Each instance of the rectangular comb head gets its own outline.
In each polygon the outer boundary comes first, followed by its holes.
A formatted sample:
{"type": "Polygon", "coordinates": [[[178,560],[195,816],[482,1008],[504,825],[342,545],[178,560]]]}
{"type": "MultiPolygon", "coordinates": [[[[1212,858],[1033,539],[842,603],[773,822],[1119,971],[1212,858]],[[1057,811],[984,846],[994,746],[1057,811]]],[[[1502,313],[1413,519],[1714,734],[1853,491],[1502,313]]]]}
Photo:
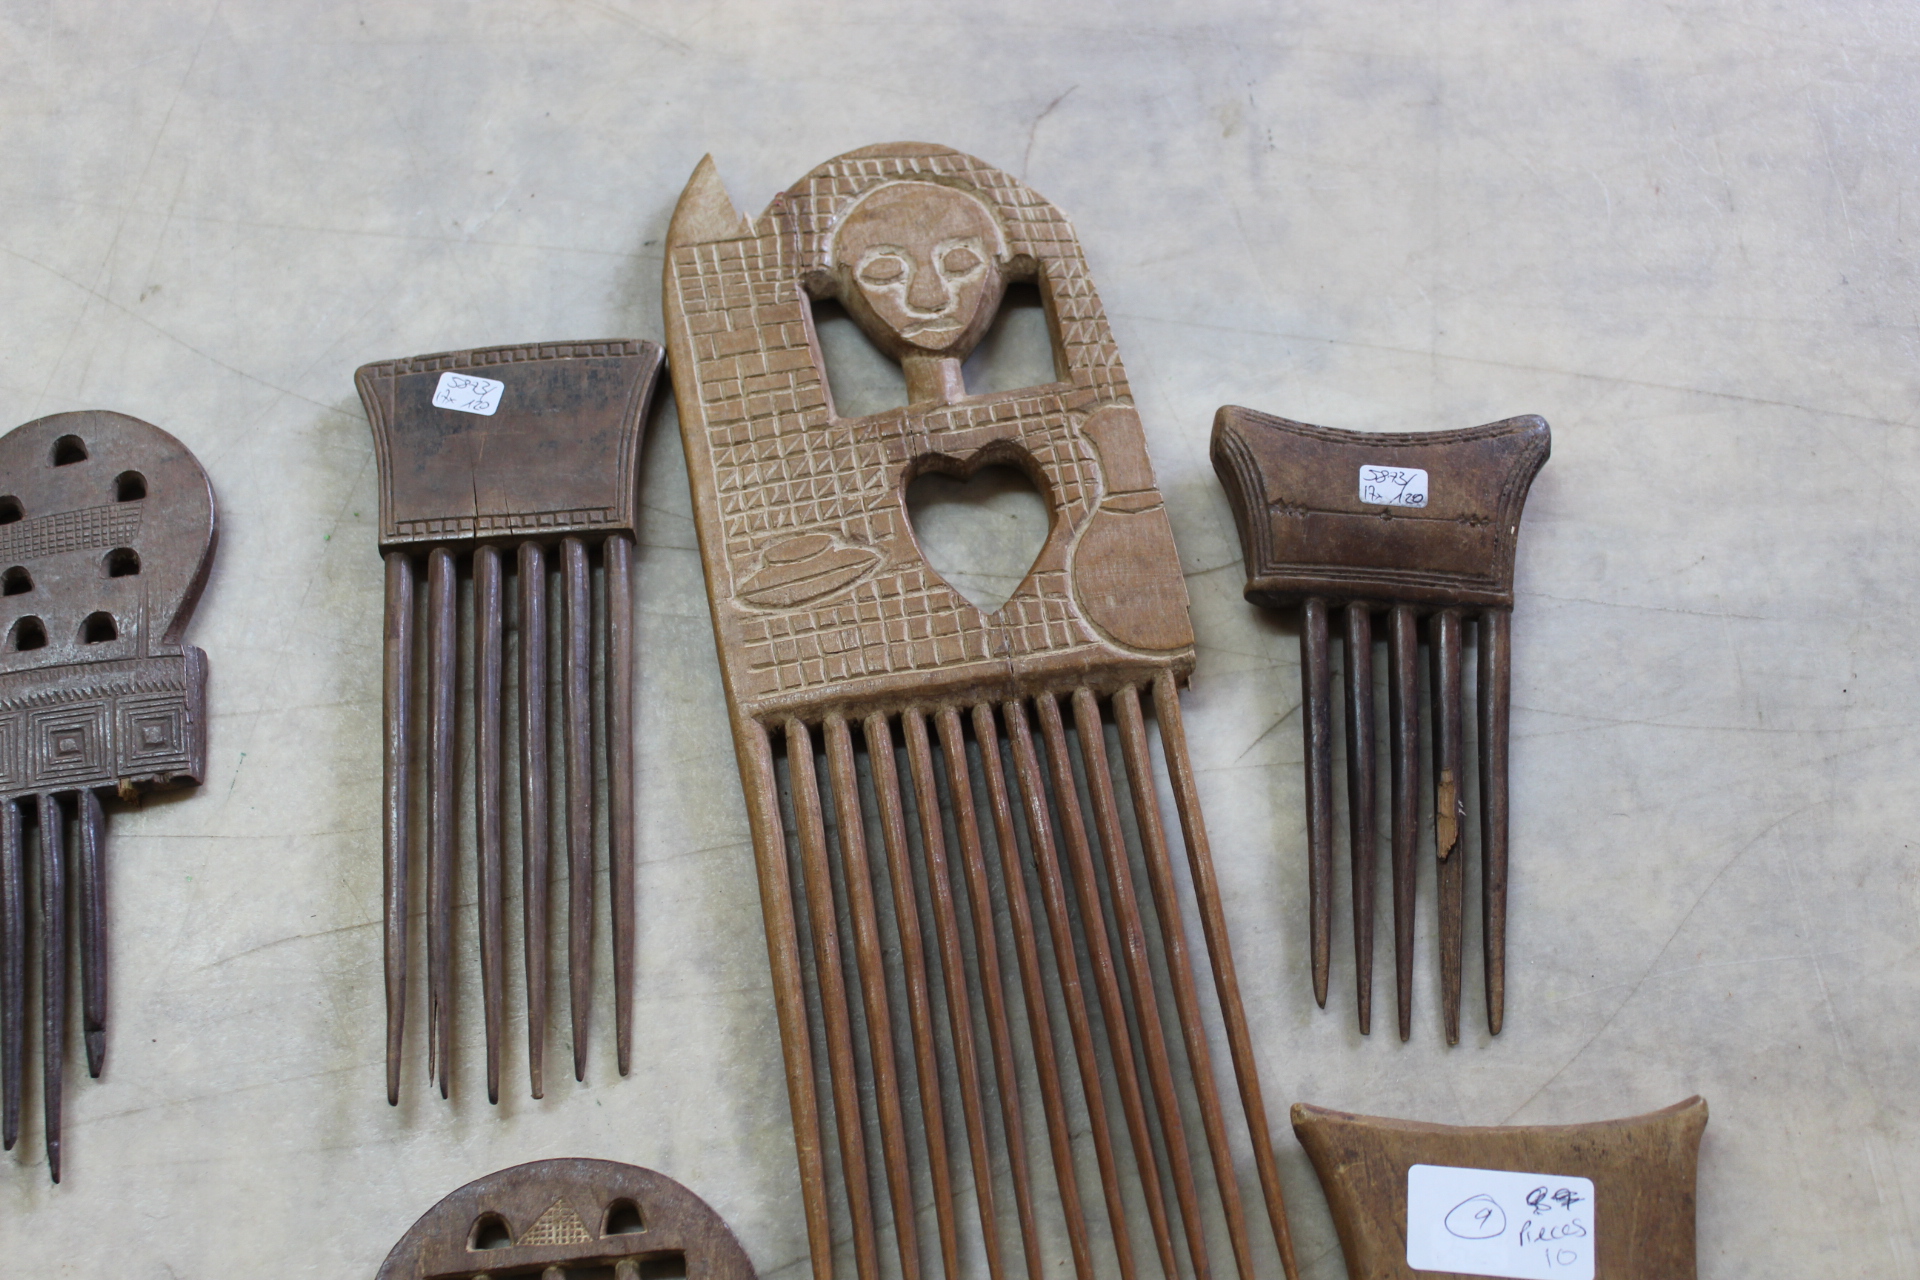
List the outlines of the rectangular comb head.
{"type": "Polygon", "coordinates": [[[369,364],[356,371],[356,383],[374,431],[381,486],[380,543],[382,553],[400,548],[442,546],[458,551],[489,540],[635,533],[638,450],[663,351],[648,341],[604,340],[516,345],[456,351],[369,364]]]}
{"type": "Polygon", "coordinates": [[[1357,432],[1309,425],[1235,406],[1223,406],[1216,415],[1211,456],[1233,510],[1247,565],[1246,599],[1265,607],[1284,607],[1312,598],[1407,603],[1430,606],[1512,607],[1516,533],[1530,484],[1549,454],[1549,428],[1544,419],[1530,414],[1464,430],[1402,434],[1357,432]]]}

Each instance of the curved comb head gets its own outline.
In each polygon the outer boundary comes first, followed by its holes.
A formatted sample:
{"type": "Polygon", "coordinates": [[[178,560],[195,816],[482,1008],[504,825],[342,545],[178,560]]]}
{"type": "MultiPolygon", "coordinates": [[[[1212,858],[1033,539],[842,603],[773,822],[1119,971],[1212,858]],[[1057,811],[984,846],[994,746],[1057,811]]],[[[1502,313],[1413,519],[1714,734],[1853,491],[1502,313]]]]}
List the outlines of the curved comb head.
{"type": "Polygon", "coordinates": [[[211,557],[215,529],[211,484],[197,461],[173,435],[137,419],[105,410],[57,414],[22,425],[0,438],[0,592],[0,673],[180,653],[180,639],[202,587],[211,557]],[[41,642],[24,633],[38,629],[41,642]]]}
{"type": "Polygon", "coordinates": [[[668,1274],[692,1280],[753,1280],[752,1264],[723,1220],[703,1200],[677,1181],[646,1168],[602,1160],[571,1158],[531,1162],[489,1174],[449,1194],[423,1215],[390,1251],[375,1280],[463,1280],[485,1276],[537,1276],[551,1266],[564,1275],[610,1275],[620,1280],[668,1274]]]}

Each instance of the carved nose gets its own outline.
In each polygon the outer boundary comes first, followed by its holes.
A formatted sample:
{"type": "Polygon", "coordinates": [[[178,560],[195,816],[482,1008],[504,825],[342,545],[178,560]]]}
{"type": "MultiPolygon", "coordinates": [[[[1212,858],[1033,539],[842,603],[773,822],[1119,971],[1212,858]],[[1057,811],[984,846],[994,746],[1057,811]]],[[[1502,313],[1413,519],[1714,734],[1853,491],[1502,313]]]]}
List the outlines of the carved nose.
{"type": "Polygon", "coordinates": [[[920,315],[938,315],[949,308],[951,300],[950,291],[935,269],[923,269],[912,272],[906,296],[908,307],[920,315]]]}

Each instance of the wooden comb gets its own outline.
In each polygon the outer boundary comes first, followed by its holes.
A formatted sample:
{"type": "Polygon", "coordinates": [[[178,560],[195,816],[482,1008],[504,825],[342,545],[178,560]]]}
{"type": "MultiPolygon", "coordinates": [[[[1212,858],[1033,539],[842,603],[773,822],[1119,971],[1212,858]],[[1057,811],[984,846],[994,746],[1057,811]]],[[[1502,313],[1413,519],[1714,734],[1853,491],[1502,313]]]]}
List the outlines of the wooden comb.
{"type": "Polygon", "coordinates": [[[1056,208],[1012,176],[945,147],[889,143],[820,165],[751,222],[734,210],[709,157],[695,171],[668,232],[663,301],[696,518],[754,842],[816,1280],[832,1277],[834,1238],[846,1239],[861,1280],[879,1276],[887,1214],[900,1274],[960,1276],[962,1243],[996,1280],[1021,1262],[1036,1279],[1058,1240],[1079,1277],[1162,1271],[1209,1275],[1208,1213],[1217,1213],[1241,1277],[1256,1271],[1160,806],[1145,714],[1155,715],[1265,1208],[1286,1275],[1296,1274],[1259,1084],[1181,722],[1176,686],[1194,665],[1186,590],[1123,370],[1074,232],[1056,208]],[[988,462],[1021,467],[1052,506],[1050,532],[1030,572],[999,611],[984,614],[931,570],[914,537],[902,495],[926,469],[964,476],[988,462]],[[1037,285],[1053,336],[1056,381],[989,395],[968,395],[960,363],[993,318],[1008,280],[1037,285]],[[906,373],[907,407],[860,418],[835,412],[811,321],[810,298],[836,298],[906,373]],[[1029,1117],[1046,1133],[1055,1195],[1025,1137],[1029,1117]],[[1101,1187],[1083,1197],[1077,1178],[1087,1144],[1101,1187]],[[921,1230],[916,1183],[932,1189],[933,1232],[921,1230]],[[971,1180],[977,1233],[954,1197],[971,1180]],[[1020,1239],[1001,1239],[1009,1189],[1020,1239]],[[1032,1061],[1015,1062],[1022,1010],[1032,1061]]]}
{"type": "Polygon", "coordinates": [[[720,1215],[684,1185],[653,1170],[605,1160],[564,1158],[525,1163],[482,1177],[447,1195],[430,1209],[397,1242],[378,1271],[375,1280],[666,1280],[753,1280],[755,1273],[747,1256],[720,1215]]]}
{"type": "Polygon", "coordinates": [[[18,1138],[25,1041],[28,916],[24,839],[29,814],[38,830],[45,1139],[50,1176],[60,1181],[64,1050],[67,1034],[67,919],[69,892],[77,899],[83,1031],[90,1077],[98,1077],[104,1065],[108,986],[104,796],[132,797],[202,781],[206,760],[205,654],[182,640],[211,565],[215,536],[213,497],[207,476],[191,453],[167,432],[123,414],[90,410],[39,418],[0,437],[0,683],[0,1046],[4,1145],[11,1150],[18,1138]]]}
{"type": "Polygon", "coordinates": [[[1369,1032],[1374,924],[1376,759],[1373,660],[1375,615],[1387,615],[1390,675],[1392,859],[1399,1032],[1410,1037],[1418,803],[1418,642],[1423,620],[1432,664],[1433,748],[1443,1020],[1448,1044],[1458,1043],[1466,858],[1457,852],[1465,819],[1466,770],[1462,742],[1463,627],[1470,617],[1478,623],[1479,774],[1485,979],[1489,1031],[1498,1035],[1504,1016],[1511,620],[1515,547],[1524,499],[1549,450],[1549,425],[1540,417],[1524,416],[1465,430],[1402,434],[1361,433],[1314,426],[1228,405],[1216,414],[1211,452],[1246,554],[1248,601],[1269,608],[1300,608],[1310,901],[1310,945],[1315,999],[1325,1007],[1332,929],[1333,806],[1329,614],[1338,610],[1344,623],[1350,845],[1359,1025],[1369,1032]]]}
{"type": "MultiPolygon", "coordinates": [[[[1575,1230],[1591,1230],[1594,1280],[1692,1280],[1695,1276],[1695,1194],[1698,1148],[1709,1116],[1706,1102],[1695,1097],[1660,1111],[1623,1119],[1571,1125],[1459,1127],[1349,1114],[1297,1103],[1292,1110],[1292,1124],[1325,1190],[1352,1280],[1412,1280],[1457,1274],[1409,1267],[1409,1169],[1416,1165],[1582,1177],[1593,1182],[1593,1196],[1575,1230]]],[[[1539,1227],[1559,1216],[1532,1196],[1492,1208],[1494,1220],[1487,1229],[1461,1231],[1466,1238],[1519,1232],[1529,1218],[1539,1227]]]]}
{"type": "Polygon", "coordinates": [[[504,788],[515,774],[505,739],[507,549],[515,563],[521,841],[531,1095],[544,1096],[550,816],[561,821],[569,876],[568,945],[572,1045],[576,1079],[584,1079],[591,1009],[595,866],[592,713],[596,700],[605,704],[609,866],[619,1072],[630,1067],[634,930],[633,689],[633,566],[640,444],[663,353],[651,342],[610,340],[509,346],[440,353],[362,366],[355,379],[373,430],[380,483],[380,548],[386,563],[384,778],[384,891],[388,1101],[398,1104],[408,961],[408,897],[415,804],[415,650],[419,615],[424,614],[427,659],[424,810],[427,839],[428,1076],[448,1095],[452,1025],[457,703],[461,685],[458,586],[464,559],[471,567],[477,897],[489,1101],[497,1103],[505,1033],[504,788]],[[604,570],[604,688],[593,690],[592,566],[596,551],[604,570]],[[549,724],[558,721],[565,770],[559,797],[549,796],[549,724]],[[548,595],[550,576],[559,577],[561,653],[548,654],[548,595]],[[549,680],[560,683],[558,717],[550,716],[549,680]],[[415,604],[421,561],[427,577],[426,600],[415,604]]]}

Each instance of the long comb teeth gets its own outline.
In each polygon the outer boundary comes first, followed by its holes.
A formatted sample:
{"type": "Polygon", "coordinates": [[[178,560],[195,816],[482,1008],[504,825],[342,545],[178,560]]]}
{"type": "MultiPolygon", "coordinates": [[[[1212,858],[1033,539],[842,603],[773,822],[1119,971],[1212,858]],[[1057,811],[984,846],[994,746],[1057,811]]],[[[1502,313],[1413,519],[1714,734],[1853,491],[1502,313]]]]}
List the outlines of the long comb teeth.
{"type": "MultiPolygon", "coordinates": [[[[1430,615],[1426,643],[1431,664],[1432,770],[1442,1021],[1448,1044],[1458,1043],[1464,944],[1467,789],[1464,676],[1465,610],[1448,607],[1430,615]]],[[[1504,1013],[1511,656],[1510,612],[1490,609],[1477,618],[1476,719],[1484,970],[1488,1030],[1499,1035],[1504,1013]]],[[[1419,842],[1419,626],[1415,606],[1396,603],[1388,611],[1392,876],[1397,1006],[1400,1037],[1410,1037],[1414,959],[1416,853],[1419,842]]],[[[1377,752],[1374,729],[1373,626],[1371,606],[1358,602],[1344,605],[1347,775],[1357,1005],[1362,1034],[1369,1032],[1375,919],[1377,752]]],[[[1309,874],[1316,996],[1324,995],[1323,921],[1330,921],[1329,797],[1330,749],[1318,723],[1327,684],[1325,612],[1315,600],[1303,609],[1302,659],[1308,790],[1309,874]]]]}
{"type": "Polygon", "coordinates": [[[1312,599],[1305,602],[1301,632],[1302,724],[1304,739],[1308,849],[1310,948],[1313,989],[1317,1004],[1324,1009],[1327,997],[1331,951],[1333,804],[1329,644],[1327,606],[1324,600],[1312,599]]]}
{"type": "Polygon", "coordinates": [[[428,556],[428,640],[429,662],[427,915],[429,986],[428,1019],[428,1080],[438,1082],[442,1098],[448,1096],[450,1073],[453,908],[455,765],[454,719],[457,684],[456,571],[451,551],[436,547],[428,556]]]}
{"type": "Polygon", "coordinates": [[[1000,1275],[1001,1260],[992,1178],[989,1170],[985,1121],[971,1009],[941,815],[941,806],[925,718],[921,712],[911,709],[901,716],[924,853],[935,927],[936,950],[940,958],[961,1095],[961,1110],[971,1159],[980,1227],[992,1275],[1000,1275]]]}
{"type": "Polygon", "coordinates": [[[855,947],[863,1010],[866,1020],[884,1166],[903,1275],[918,1278],[919,1258],[914,1225],[916,1212],[911,1175],[907,1162],[907,1140],[901,1093],[893,1053],[893,1040],[876,904],[862,818],[855,761],[850,732],[844,718],[832,716],[825,723],[827,762],[855,947]]]}
{"type": "Polygon", "coordinates": [[[1350,853],[1358,1024],[1362,1035],[1370,1034],[1374,934],[1377,830],[1375,808],[1376,780],[1372,623],[1368,605],[1350,603],[1344,611],[1348,797],[1350,853]]]}
{"type": "Polygon", "coordinates": [[[960,869],[974,926],[996,1092],[1001,1103],[1002,1141],[1007,1152],[1028,1275],[1042,1274],[1042,1264],[1014,1056],[1012,1031],[1006,1011],[1004,982],[992,920],[993,910],[978,815],[975,810],[961,715],[957,709],[948,706],[939,712],[938,731],[959,842],[960,869]]]}
{"type": "MultiPolygon", "coordinates": [[[[1214,1276],[1206,1224],[1224,1224],[1239,1280],[1259,1273],[1208,1039],[1138,688],[1105,696],[1084,688],[1004,703],[904,709],[852,721],[842,713],[778,722],[790,781],[791,827],[783,815],[768,729],[748,724],[743,755],[783,1028],[805,1031],[809,1005],[818,1019],[800,1047],[825,1050],[787,1063],[813,1251],[830,1258],[833,1214],[842,1215],[856,1275],[897,1271],[905,1277],[961,1275],[960,1258],[974,1250],[982,1276],[1045,1275],[1048,1222],[1063,1228],[1079,1280],[1105,1273],[1136,1280],[1138,1248],[1149,1248],[1164,1275],[1214,1276]],[[1097,1245],[1077,1176],[1085,1150],[1091,1144],[1110,1233],[1097,1245]],[[1023,1004],[1032,1051],[1020,1060],[1014,999],[1023,1004]],[[1071,1088],[1081,1089],[1087,1131],[1075,1139],[1071,1088]],[[1028,1123],[1045,1123],[1046,1146],[1027,1146],[1028,1123]],[[1045,1159],[1059,1196],[1044,1201],[1045,1159]],[[837,1147],[837,1171],[821,1157],[837,1147]],[[931,1186],[931,1206],[913,1192],[931,1186]]],[[[1296,1276],[1265,1114],[1180,726],[1160,709],[1172,686],[1154,693],[1192,878],[1264,1197],[1286,1276],[1296,1276]]]]}
{"type": "Polygon", "coordinates": [[[42,1046],[45,1147],[51,1180],[58,1184],[61,1171],[62,1114],[66,1032],[66,864],[63,811],[56,795],[42,795],[38,802],[42,851],[41,874],[43,1038],[42,1046]]]}
{"type": "Polygon", "coordinates": [[[1508,859],[1508,759],[1511,695],[1511,614],[1504,610],[1493,610],[1481,616],[1478,632],[1479,772],[1481,795],[1480,825],[1482,852],[1483,945],[1485,992],[1489,1033],[1498,1036],[1504,1021],[1505,935],[1508,859]]]}
{"type": "Polygon", "coordinates": [[[602,545],[606,588],[606,672],[609,799],[609,876],[613,931],[617,1068],[623,1077],[631,1070],[633,985],[635,969],[636,823],[633,792],[634,677],[633,542],[631,535],[615,533],[602,545]]]}
{"type": "Polygon", "coordinates": [[[548,707],[547,602],[545,554],[538,542],[523,542],[517,552],[519,664],[518,699],[521,757],[524,962],[527,988],[528,1058],[531,1095],[537,1099],[544,1097],[544,1054],[548,1007],[548,919],[550,872],[548,769],[548,707]]]}
{"type": "Polygon", "coordinates": [[[18,1141],[27,1025],[26,1010],[27,927],[26,918],[23,822],[18,799],[0,800],[0,1144],[10,1151],[18,1141]]]}
{"type": "Polygon", "coordinates": [[[76,793],[79,840],[79,921],[82,934],[81,959],[83,1032],[90,1078],[98,1078],[104,1066],[108,986],[106,927],[106,859],[104,817],[98,795],[89,789],[76,793]]]}
{"type": "MultiPolygon", "coordinates": [[[[1160,1175],[1149,1132],[1117,970],[1105,927],[1090,927],[1084,930],[1102,1016],[1105,1022],[1111,1061],[1120,1091],[1122,1109],[1162,1266],[1167,1276],[1179,1275],[1160,1175]]],[[[1083,921],[1103,921],[1104,915],[1058,704],[1051,694],[1036,698],[1068,862],[1083,921]]]]}
{"type": "Polygon", "coordinates": [[[470,635],[461,636],[460,556],[449,546],[427,552],[424,591],[417,591],[419,559],[399,550],[388,554],[385,687],[384,942],[386,962],[388,1099],[398,1104],[407,992],[409,881],[417,863],[425,863],[428,1082],[450,1096],[455,974],[454,907],[462,874],[456,808],[461,685],[471,679],[474,768],[473,851],[488,1098],[498,1103],[509,1030],[506,907],[509,847],[505,816],[508,793],[518,785],[529,1086],[533,1098],[544,1095],[554,818],[560,822],[566,864],[568,981],[575,1079],[585,1080],[592,1008],[595,911],[594,708],[605,707],[609,802],[609,875],[616,971],[616,1017],[621,1071],[630,1068],[635,889],[635,812],[631,790],[634,728],[632,538],[616,533],[604,541],[606,689],[596,689],[592,552],[582,538],[564,537],[553,553],[532,540],[516,546],[510,567],[504,549],[485,544],[471,551],[473,604],[470,635]],[[424,633],[424,733],[416,734],[415,639],[424,633]],[[518,746],[510,746],[506,708],[509,670],[515,672],[518,746]],[[551,577],[558,577],[560,645],[549,644],[551,577]],[[410,857],[416,808],[424,811],[425,858],[410,857]],[[555,813],[550,761],[563,770],[555,813]],[[549,743],[557,732],[562,755],[552,760],[549,743]],[[517,662],[509,659],[510,635],[517,643],[517,662]],[[416,735],[425,751],[415,760],[416,735]]]}
{"type": "Polygon", "coordinates": [[[398,551],[387,554],[384,638],[383,725],[383,912],[384,972],[387,1016],[386,1039],[387,1094],[390,1105],[398,1105],[406,1003],[411,773],[411,720],[414,660],[414,571],[409,555],[398,551]]]}
{"type": "Polygon", "coordinates": [[[1129,1232],[1121,1225],[1129,1221],[1102,1080],[1100,1060],[1092,1035],[1090,1014],[1077,958],[1067,897],[1043,777],[1023,701],[1008,701],[1003,709],[1052,945],[1089,1118],[1114,1247],[1122,1276],[1129,1280],[1136,1274],[1129,1232]]]}
{"type": "Polygon", "coordinates": [[[477,900],[486,1047],[485,1064],[489,1102],[498,1104],[505,1029],[505,936],[503,882],[502,706],[504,629],[502,568],[498,548],[483,545],[473,556],[475,628],[475,750],[477,777],[475,792],[479,890],[477,900]]]}
{"type": "Polygon", "coordinates": [[[591,739],[591,633],[590,570],[584,543],[578,537],[562,539],[563,663],[563,704],[567,809],[566,833],[569,870],[568,940],[572,1043],[576,1081],[584,1081],[591,1010],[593,905],[593,829],[591,739]]]}
{"type": "Polygon", "coordinates": [[[857,1070],[821,800],[810,729],[796,718],[784,725],[802,875],[819,984],[819,991],[845,1196],[852,1225],[858,1272],[863,1278],[878,1275],[877,1245],[864,1133],[860,1118],[857,1070]]]}
{"type": "Polygon", "coordinates": [[[1430,646],[1433,661],[1435,809],[1435,834],[1438,877],[1440,969],[1444,1028],[1448,1044],[1457,1044],[1459,1036],[1463,915],[1466,856],[1460,847],[1464,816],[1464,768],[1462,741],[1462,669],[1461,616],[1449,609],[1434,616],[1430,646]]]}
{"type": "MultiPolygon", "coordinates": [[[[1090,1280],[1093,1273],[1087,1225],[1074,1168],[1064,1089],[1054,1044],[1031,907],[1025,892],[1006,894],[1021,983],[1053,1164],[1076,1274],[1082,1280],[1090,1280]]],[[[972,722],[980,753],[1004,885],[1024,885],[1014,824],[1014,814],[1001,754],[1001,740],[991,706],[983,703],[972,708],[972,722]]],[[[987,915],[976,907],[976,919],[987,915]]]]}
{"type": "Polygon", "coordinates": [[[1410,1039],[1412,1011],[1419,789],[1418,756],[1419,752],[1418,645],[1416,613],[1411,605],[1396,605],[1391,609],[1389,639],[1391,750],[1392,868],[1398,1032],[1403,1042],[1410,1039]]]}

